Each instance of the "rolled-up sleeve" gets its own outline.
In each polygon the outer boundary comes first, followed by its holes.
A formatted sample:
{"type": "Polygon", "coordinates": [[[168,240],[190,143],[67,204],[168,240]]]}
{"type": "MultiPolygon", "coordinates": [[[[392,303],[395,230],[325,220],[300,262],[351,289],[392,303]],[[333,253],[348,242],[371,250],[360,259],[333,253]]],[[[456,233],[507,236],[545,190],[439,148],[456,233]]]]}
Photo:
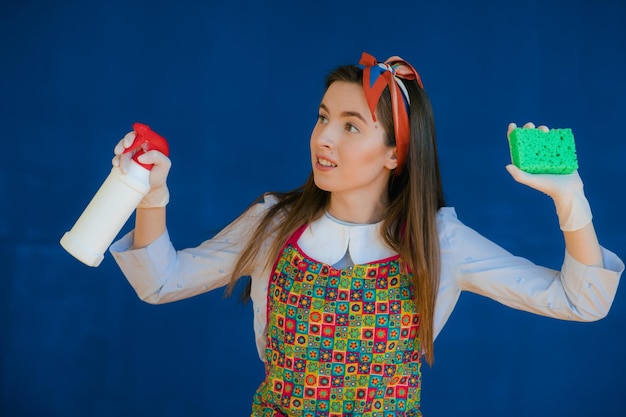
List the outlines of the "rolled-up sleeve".
{"type": "Polygon", "coordinates": [[[248,209],[245,213],[211,239],[194,248],[175,250],[167,231],[151,244],[142,249],[132,249],[133,239],[133,230],[111,246],[110,251],[120,268],[140,299],[152,304],[166,303],[191,297],[227,285],[230,279],[238,258],[263,214],[276,200],[270,197],[248,209]]]}
{"type": "Polygon", "coordinates": [[[442,287],[439,292],[457,295],[462,291],[468,291],[488,297],[510,307],[553,318],[578,321],[593,321],[605,317],[609,311],[615,296],[624,264],[615,254],[606,249],[602,248],[604,267],[587,266],[578,262],[566,252],[562,266],[560,271],[536,265],[527,259],[515,256],[460,222],[453,211],[449,211],[445,214],[446,220],[440,223],[442,239],[442,253],[447,265],[442,274],[442,287]]]}

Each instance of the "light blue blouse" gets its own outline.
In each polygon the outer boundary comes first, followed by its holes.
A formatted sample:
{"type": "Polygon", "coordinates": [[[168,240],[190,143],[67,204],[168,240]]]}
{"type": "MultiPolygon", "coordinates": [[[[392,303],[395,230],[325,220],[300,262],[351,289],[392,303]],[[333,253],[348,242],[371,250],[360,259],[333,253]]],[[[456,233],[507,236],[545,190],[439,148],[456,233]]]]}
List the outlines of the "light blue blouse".
{"type": "MultiPolygon", "coordinates": [[[[513,255],[459,221],[453,208],[444,206],[437,215],[441,255],[441,274],[435,314],[435,337],[439,334],[453,310],[462,291],[470,291],[493,299],[512,308],[559,319],[581,321],[592,321],[606,317],[614,298],[625,265],[614,253],[602,248],[604,268],[582,265],[566,252],[562,267],[559,271],[536,265],[526,259],[513,255]]],[[[167,231],[146,248],[132,250],[133,231],[111,245],[110,251],[140,299],[155,304],[170,302],[187,298],[227,285],[239,254],[261,217],[276,201],[275,197],[267,196],[264,202],[255,205],[214,237],[196,247],[177,251],[172,245],[167,231]]],[[[380,237],[381,223],[360,225],[341,222],[327,215],[310,224],[298,241],[299,246],[309,256],[324,263],[349,267],[350,263],[359,264],[380,260],[396,254],[380,237]]],[[[254,312],[253,323],[259,357],[263,360],[266,341],[266,297],[272,262],[265,262],[272,242],[270,238],[262,244],[259,260],[250,273],[252,286],[251,291],[254,312]]]]}

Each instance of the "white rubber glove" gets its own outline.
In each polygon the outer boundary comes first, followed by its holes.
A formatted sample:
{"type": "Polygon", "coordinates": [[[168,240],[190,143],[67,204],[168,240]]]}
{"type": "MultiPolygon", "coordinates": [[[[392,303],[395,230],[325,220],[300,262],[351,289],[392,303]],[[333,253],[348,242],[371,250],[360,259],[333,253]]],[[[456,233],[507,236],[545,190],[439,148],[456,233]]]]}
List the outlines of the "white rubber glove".
{"type": "MultiPolygon", "coordinates": [[[[529,174],[510,164],[505,167],[513,178],[518,182],[545,193],[553,199],[559,220],[560,227],[562,231],[574,231],[582,228],[591,222],[592,216],[590,206],[584,194],[583,187],[583,183],[577,170],[570,174],[563,175],[547,174],[529,174]]],[[[512,122],[509,126],[507,136],[517,126],[512,122]]],[[[536,128],[531,122],[524,124],[524,128],[536,128]]],[[[545,126],[539,126],[538,129],[545,131],[550,130],[545,126]]]]}
{"type": "MultiPolygon", "coordinates": [[[[149,177],[150,185],[150,190],[139,203],[138,208],[144,208],[165,207],[169,201],[169,192],[166,181],[171,165],[170,159],[161,152],[155,150],[151,150],[137,157],[140,162],[146,164],[153,164],[149,177]]],[[[134,154],[133,152],[124,153],[124,151],[132,145],[136,135],[134,131],[126,134],[114,148],[115,156],[112,161],[113,166],[119,166],[123,173],[127,172],[131,159],[134,154]]]]}

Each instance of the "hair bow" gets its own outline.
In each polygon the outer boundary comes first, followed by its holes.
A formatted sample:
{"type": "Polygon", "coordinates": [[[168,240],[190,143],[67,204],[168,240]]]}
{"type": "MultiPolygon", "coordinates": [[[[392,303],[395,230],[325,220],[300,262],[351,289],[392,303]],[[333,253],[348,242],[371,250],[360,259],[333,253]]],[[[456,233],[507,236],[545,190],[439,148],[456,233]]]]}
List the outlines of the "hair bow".
{"type": "Polygon", "coordinates": [[[363,71],[363,86],[368,104],[373,120],[376,121],[375,111],[382,92],[388,85],[391,97],[394,130],[396,141],[398,164],[395,173],[399,175],[407,159],[410,136],[409,112],[410,100],[405,86],[401,80],[416,80],[419,86],[424,89],[418,72],[407,62],[398,56],[392,56],[383,63],[380,63],[371,55],[363,51],[359,64],[363,71]]]}

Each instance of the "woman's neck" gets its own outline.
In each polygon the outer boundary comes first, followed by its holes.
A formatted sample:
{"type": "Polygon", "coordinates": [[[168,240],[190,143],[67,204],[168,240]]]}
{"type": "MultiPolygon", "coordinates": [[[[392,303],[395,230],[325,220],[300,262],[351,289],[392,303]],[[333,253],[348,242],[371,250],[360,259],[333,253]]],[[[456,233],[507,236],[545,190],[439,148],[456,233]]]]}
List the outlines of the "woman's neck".
{"type": "Polygon", "coordinates": [[[360,224],[371,224],[376,223],[382,220],[386,212],[387,205],[387,201],[373,200],[370,198],[346,197],[331,193],[328,209],[328,213],[333,217],[339,220],[346,222],[360,224]]]}

